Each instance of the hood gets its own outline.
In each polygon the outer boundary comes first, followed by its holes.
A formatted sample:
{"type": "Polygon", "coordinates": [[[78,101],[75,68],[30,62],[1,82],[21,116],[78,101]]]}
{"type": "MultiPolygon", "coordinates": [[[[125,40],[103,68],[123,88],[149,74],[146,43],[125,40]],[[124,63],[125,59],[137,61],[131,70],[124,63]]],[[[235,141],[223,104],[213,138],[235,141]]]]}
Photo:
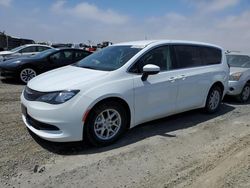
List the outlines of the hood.
{"type": "Polygon", "coordinates": [[[78,87],[80,87],[85,84],[91,84],[102,79],[104,79],[102,78],[110,73],[108,72],[82,68],[74,66],[68,66],[50,71],[42,74],[34,78],[29,82],[28,83],[28,87],[34,90],[43,92],[56,91],[71,89],[82,89],[78,87]]]}
{"type": "Polygon", "coordinates": [[[9,51],[1,51],[0,54],[0,56],[9,55],[13,54],[13,52],[9,51]]]}
{"type": "Polygon", "coordinates": [[[249,68],[235,67],[230,67],[230,74],[232,74],[238,72],[244,72],[248,70],[249,70],[249,68]]]}
{"type": "Polygon", "coordinates": [[[16,58],[8,59],[4,61],[3,60],[0,64],[3,66],[8,66],[17,65],[21,65],[28,62],[32,60],[33,59],[27,58],[23,58],[25,57],[21,58],[16,58]],[[18,61],[20,62],[17,62],[18,61]]]}

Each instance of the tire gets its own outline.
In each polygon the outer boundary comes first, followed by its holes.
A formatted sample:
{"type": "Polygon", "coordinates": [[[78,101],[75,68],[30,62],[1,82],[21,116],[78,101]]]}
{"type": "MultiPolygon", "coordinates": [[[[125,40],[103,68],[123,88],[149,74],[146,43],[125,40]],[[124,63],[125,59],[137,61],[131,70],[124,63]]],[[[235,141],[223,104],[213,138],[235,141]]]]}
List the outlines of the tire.
{"type": "Polygon", "coordinates": [[[125,131],[127,126],[128,120],[125,108],[122,106],[117,102],[113,101],[108,101],[110,102],[102,103],[92,109],[89,115],[89,116],[88,120],[87,120],[85,129],[87,138],[90,143],[95,146],[106,146],[111,144],[115,142],[125,131]]]}
{"type": "Polygon", "coordinates": [[[241,94],[236,97],[239,102],[244,103],[245,103],[249,100],[250,96],[250,84],[246,84],[242,90],[241,94]]]}
{"type": "Polygon", "coordinates": [[[204,109],[206,113],[212,114],[213,113],[217,112],[219,109],[221,104],[222,98],[222,89],[218,86],[213,86],[210,90],[207,97],[206,101],[206,105],[204,109]]]}
{"type": "Polygon", "coordinates": [[[21,82],[26,84],[33,78],[37,75],[37,73],[33,68],[25,67],[27,68],[22,68],[20,72],[19,73],[19,78],[21,82]]]}

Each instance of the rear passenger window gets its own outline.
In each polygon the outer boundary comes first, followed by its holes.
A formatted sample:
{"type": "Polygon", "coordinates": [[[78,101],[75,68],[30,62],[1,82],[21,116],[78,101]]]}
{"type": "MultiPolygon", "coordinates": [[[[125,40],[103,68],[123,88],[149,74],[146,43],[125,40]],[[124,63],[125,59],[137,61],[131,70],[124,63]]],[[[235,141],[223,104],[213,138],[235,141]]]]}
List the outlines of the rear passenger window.
{"type": "Polygon", "coordinates": [[[27,47],[21,50],[20,53],[29,53],[36,52],[36,47],[34,46],[29,46],[31,47],[27,47]]]}
{"type": "Polygon", "coordinates": [[[89,52],[81,51],[76,51],[75,54],[75,59],[80,60],[89,55],[90,53],[89,52]]]}
{"type": "Polygon", "coordinates": [[[199,46],[183,45],[174,45],[173,47],[175,52],[176,68],[184,68],[193,67],[202,66],[203,64],[203,60],[201,57],[200,47],[199,46]]]}
{"type": "Polygon", "coordinates": [[[221,62],[222,57],[222,53],[220,49],[209,47],[201,47],[201,52],[204,63],[206,65],[220,64],[221,62]]]}

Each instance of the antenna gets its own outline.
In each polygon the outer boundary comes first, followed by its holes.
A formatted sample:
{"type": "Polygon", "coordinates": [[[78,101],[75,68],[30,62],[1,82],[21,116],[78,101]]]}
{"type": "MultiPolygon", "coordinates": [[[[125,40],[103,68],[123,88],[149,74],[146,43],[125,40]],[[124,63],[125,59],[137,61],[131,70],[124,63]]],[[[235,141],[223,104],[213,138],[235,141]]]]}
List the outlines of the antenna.
{"type": "Polygon", "coordinates": [[[241,53],[241,51],[231,50],[226,50],[225,52],[226,54],[233,53],[241,53]]]}

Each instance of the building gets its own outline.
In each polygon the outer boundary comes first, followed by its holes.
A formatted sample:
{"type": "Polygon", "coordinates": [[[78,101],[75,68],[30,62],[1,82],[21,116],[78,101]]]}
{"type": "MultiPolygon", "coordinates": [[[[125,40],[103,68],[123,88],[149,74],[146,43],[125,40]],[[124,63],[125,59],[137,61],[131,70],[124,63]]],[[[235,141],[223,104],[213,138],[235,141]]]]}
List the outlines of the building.
{"type": "Polygon", "coordinates": [[[33,40],[29,39],[17,38],[7,35],[3,32],[0,32],[0,51],[3,50],[9,50],[22,45],[27,44],[34,44],[35,42],[33,40]]]}

